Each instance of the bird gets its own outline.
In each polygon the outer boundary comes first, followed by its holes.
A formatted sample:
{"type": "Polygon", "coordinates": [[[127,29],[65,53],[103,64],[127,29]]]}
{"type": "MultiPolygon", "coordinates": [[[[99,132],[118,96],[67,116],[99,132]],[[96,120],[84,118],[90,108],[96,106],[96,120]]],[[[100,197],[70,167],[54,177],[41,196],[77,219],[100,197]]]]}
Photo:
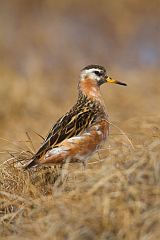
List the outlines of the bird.
{"type": "Polygon", "coordinates": [[[78,84],[78,97],[76,102],[74,106],[53,125],[43,142],[37,151],[25,166],[24,169],[27,170],[38,166],[59,164],[62,165],[66,163],[80,162],[85,166],[91,156],[99,149],[109,136],[109,124],[108,115],[106,110],[105,105],[100,92],[100,86],[106,83],[111,83],[118,84],[124,86],[128,84],[115,80],[108,76],[106,69],[102,66],[95,64],[85,66],[80,72],[80,78],[78,84]]]}

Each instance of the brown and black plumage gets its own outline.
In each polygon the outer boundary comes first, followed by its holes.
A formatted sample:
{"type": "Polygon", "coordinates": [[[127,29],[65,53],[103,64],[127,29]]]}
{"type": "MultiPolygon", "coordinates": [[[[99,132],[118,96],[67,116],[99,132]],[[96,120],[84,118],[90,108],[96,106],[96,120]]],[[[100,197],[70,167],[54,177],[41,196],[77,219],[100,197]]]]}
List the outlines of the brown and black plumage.
{"type": "Polygon", "coordinates": [[[120,84],[125,86],[126,84],[113,80],[107,76],[106,71],[102,66],[94,65],[90,65],[82,69],[79,82],[78,89],[78,98],[76,103],[71,109],[71,110],[61,117],[51,129],[48,134],[43,143],[26,166],[25,165],[25,169],[27,169],[39,165],[44,164],[65,163],[67,160],[71,162],[80,161],[84,161],[92,154],[101,143],[101,142],[105,140],[109,129],[109,125],[107,120],[108,116],[107,116],[100,92],[100,85],[107,82],[120,84]],[[88,150],[87,152],[86,146],[88,146],[88,150]]]}

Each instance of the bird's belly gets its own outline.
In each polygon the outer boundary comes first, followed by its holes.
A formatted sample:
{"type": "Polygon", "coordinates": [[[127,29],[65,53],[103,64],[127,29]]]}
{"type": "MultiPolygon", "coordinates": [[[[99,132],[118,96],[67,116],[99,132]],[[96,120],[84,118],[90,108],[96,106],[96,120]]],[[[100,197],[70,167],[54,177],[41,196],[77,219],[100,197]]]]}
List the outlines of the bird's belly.
{"type": "Polygon", "coordinates": [[[106,139],[108,134],[109,126],[107,120],[101,120],[90,127],[83,133],[80,135],[66,139],[62,142],[55,148],[47,152],[43,159],[40,160],[42,164],[62,164],[66,162],[85,162],[101,145],[106,139]]]}

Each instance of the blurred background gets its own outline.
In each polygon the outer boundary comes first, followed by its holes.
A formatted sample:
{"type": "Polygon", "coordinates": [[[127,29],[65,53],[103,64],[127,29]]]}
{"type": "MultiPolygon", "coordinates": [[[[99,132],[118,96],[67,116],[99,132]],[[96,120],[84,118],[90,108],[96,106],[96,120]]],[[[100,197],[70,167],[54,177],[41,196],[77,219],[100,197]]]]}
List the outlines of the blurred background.
{"type": "MultiPolygon", "coordinates": [[[[77,96],[77,85],[80,70],[87,64],[99,64],[105,66],[110,76],[116,79],[127,83],[128,87],[124,88],[120,86],[106,85],[102,87],[102,92],[111,120],[120,127],[126,130],[129,125],[125,124],[128,120],[133,119],[136,121],[150,117],[156,118],[159,114],[160,96],[160,75],[159,71],[160,61],[160,0],[121,0],[117,1],[109,0],[103,0],[99,1],[93,0],[82,1],[64,0],[59,1],[43,0],[24,0],[4,1],[0,0],[0,137],[12,140],[24,140],[26,131],[30,133],[35,142],[41,140],[31,131],[34,130],[44,136],[45,136],[53,123],[73,105],[77,96]]],[[[3,140],[0,140],[0,145],[3,146],[3,140]]]]}

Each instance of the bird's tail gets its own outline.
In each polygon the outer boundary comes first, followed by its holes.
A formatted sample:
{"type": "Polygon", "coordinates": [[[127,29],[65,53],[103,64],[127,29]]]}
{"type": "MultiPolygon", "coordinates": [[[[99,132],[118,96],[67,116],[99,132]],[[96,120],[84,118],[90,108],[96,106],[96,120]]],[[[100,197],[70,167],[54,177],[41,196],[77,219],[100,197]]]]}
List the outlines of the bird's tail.
{"type": "Polygon", "coordinates": [[[33,157],[24,167],[25,170],[27,170],[31,168],[36,167],[39,163],[39,159],[37,157],[33,157]]]}

